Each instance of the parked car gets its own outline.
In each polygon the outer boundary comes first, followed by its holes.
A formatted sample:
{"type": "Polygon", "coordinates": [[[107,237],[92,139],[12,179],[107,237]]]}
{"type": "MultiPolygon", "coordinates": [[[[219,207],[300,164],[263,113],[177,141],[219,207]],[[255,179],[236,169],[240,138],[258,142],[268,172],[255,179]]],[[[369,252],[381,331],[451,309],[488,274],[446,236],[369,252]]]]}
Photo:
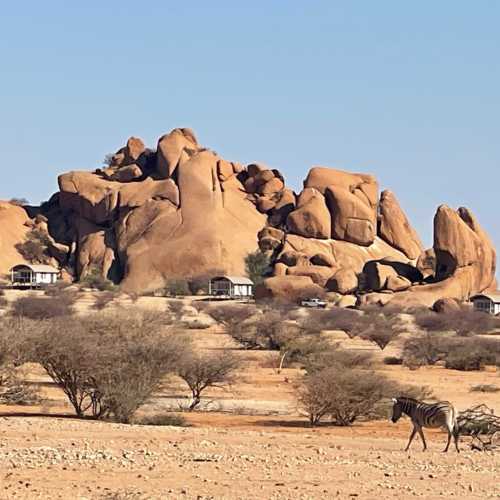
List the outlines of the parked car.
{"type": "Polygon", "coordinates": [[[307,298],[303,300],[302,300],[300,304],[300,305],[304,307],[317,308],[326,308],[327,304],[326,301],[322,300],[319,298],[307,298]]]}

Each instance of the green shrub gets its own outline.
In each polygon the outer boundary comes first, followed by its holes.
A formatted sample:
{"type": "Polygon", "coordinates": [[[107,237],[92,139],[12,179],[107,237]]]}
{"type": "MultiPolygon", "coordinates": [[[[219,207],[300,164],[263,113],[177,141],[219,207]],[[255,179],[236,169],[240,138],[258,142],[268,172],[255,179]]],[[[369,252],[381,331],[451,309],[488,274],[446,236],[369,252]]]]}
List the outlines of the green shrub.
{"type": "Polygon", "coordinates": [[[25,240],[21,243],[16,244],[16,248],[27,262],[40,264],[48,264],[50,260],[50,256],[48,250],[50,243],[50,239],[47,233],[39,229],[33,228],[26,235],[25,240]]]}
{"type": "Polygon", "coordinates": [[[88,271],[84,276],[80,278],[79,282],[81,286],[88,288],[93,288],[102,291],[115,291],[117,288],[115,284],[110,280],[102,275],[102,273],[97,267],[91,267],[88,271]]]}
{"type": "Polygon", "coordinates": [[[254,252],[250,253],[249,252],[245,258],[245,270],[247,275],[252,281],[255,286],[263,282],[264,278],[270,271],[270,260],[268,256],[259,249],[254,252]]]}
{"type": "Polygon", "coordinates": [[[163,290],[165,296],[175,297],[180,296],[188,296],[191,294],[187,280],[177,279],[175,280],[168,280],[163,290]]]}

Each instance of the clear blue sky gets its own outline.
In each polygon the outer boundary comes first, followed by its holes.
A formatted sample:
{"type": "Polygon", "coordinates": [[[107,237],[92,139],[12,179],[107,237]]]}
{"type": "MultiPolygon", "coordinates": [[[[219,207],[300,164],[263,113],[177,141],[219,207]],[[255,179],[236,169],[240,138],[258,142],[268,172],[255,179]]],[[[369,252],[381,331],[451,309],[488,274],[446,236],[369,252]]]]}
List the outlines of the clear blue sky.
{"type": "Polygon", "coordinates": [[[179,125],[195,129],[200,142],[229,159],[243,162],[260,161],[281,169],[292,187],[298,189],[310,166],[320,164],[376,174],[382,187],[394,190],[427,246],[431,243],[433,214],[440,203],[471,208],[500,248],[500,204],[497,197],[500,184],[500,2],[494,1],[273,1],[234,2],[224,1],[98,1],[75,2],[47,1],[6,2],[2,5],[0,37],[0,143],[2,176],[0,198],[25,197],[38,204],[57,189],[56,174],[73,169],[91,169],[99,166],[105,154],[117,150],[131,134],[140,136],[152,147],[160,135],[179,125]]]}

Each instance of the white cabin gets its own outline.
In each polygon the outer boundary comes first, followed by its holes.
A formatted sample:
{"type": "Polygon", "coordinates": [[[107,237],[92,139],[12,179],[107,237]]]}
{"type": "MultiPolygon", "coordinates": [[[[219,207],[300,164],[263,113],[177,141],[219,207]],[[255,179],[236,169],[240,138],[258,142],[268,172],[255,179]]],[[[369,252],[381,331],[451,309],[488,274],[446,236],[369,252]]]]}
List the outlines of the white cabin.
{"type": "Polygon", "coordinates": [[[11,285],[15,287],[31,287],[35,288],[50,285],[56,283],[60,275],[60,271],[53,267],[48,265],[20,264],[13,267],[10,271],[11,285]]]}
{"type": "Polygon", "coordinates": [[[254,284],[248,277],[226,276],[219,276],[211,279],[209,283],[209,295],[221,297],[236,298],[248,298],[253,296],[253,290],[254,284]]]}
{"type": "Polygon", "coordinates": [[[500,314],[500,291],[492,293],[479,294],[474,296],[469,299],[473,302],[474,310],[488,313],[494,315],[500,314]]]}

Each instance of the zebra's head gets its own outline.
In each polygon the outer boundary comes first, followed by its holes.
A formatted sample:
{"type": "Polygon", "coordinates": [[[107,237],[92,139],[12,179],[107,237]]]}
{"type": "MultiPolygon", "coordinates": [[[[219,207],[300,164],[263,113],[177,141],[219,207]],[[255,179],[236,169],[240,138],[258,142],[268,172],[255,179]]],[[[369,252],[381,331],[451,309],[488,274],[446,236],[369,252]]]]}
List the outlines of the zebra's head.
{"type": "Polygon", "coordinates": [[[402,407],[400,403],[397,398],[392,398],[393,405],[392,412],[391,420],[394,424],[395,423],[399,420],[402,415],[402,407]]]}

